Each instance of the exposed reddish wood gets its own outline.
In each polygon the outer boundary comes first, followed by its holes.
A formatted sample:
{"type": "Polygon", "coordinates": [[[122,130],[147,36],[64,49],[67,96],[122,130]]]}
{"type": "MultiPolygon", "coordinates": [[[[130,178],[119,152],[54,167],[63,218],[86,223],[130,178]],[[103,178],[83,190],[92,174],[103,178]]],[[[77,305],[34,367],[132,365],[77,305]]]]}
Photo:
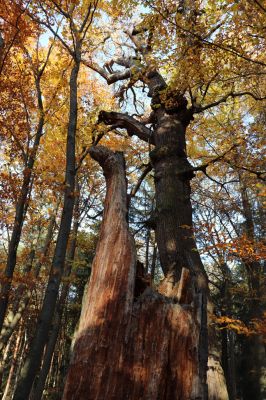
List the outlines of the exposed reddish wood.
{"type": "MultiPolygon", "coordinates": [[[[129,231],[126,219],[126,183],[122,153],[114,153],[100,146],[90,151],[93,158],[97,160],[103,168],[107,183],[104,216],[88,289],[83,305],[79,328],[77,333],[71,362],[67,377],[63,399],[96,400],[156,400],[203,400],[203,384],[199,377],[199,347],[200,327],[196,320],[197,311],[190,305],[180,305],[174,297],[168,297],[149,287],[134,301],[134,290],[136,274],[136,259],[134,243],[129,231]]],[[[188,274],[184,271],[181,286],[175,290],[183,300],[187,299],[186,292],[188,274]]]]}

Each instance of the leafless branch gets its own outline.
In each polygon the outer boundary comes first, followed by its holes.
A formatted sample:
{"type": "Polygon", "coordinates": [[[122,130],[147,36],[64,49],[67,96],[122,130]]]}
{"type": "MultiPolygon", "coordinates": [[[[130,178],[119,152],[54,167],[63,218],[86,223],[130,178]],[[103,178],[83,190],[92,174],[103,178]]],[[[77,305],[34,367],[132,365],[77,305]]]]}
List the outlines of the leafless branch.
{"type": "Polygon", "coordinates": [[[231,92],[227,94],[218,100],[205,106],[195,105],[192,107],[193,113],[199,113],[206,110],[216,106],[222,103],[227,101],[227,99],[231,97],[234,98],[244,96],[251,96],[254,100],[258,101],[262,101],[266,99],[266,96],[260,97],[251,92],[246,91],[244,92],[239,92],[237,93],[231,92]]]}
{"type": "Polygon", "coordinates": [[[131,71],[130,69],[126,69],[123,71],[118,71],[113,73],[109,73],[102,67],[95,62],[90,60],[84,60],[83,58],[82,63],[85,65],[89,68],[98,73],[101,77],[105,79],[109,85],[122,80],[125,80],[131,77],[131,71]]]}
{"type": "Polygon", "coordinates": [[[41,2],[39,2],[40,7],[42,10],[45,16],[46,20],[46,22],[29,13],[29,16],[35,21],[42,25],[43,25],[51,31],[56,38],[60,41],[64,48],[68,51],[71,56],[75,55],[74,54],[72,50],[68,45],[58,33],[58,28],[55,30],[53,29],[48,17],[46,9],[43,6],[41,2]]]}
{"type": "Polygon", "coordinates": [[[258,0],[254,0],[254,1],[260,8],[260,9],[266,13],[266,9],[258,0]]]}
{"type": "Polygon", "coordinates": [[[206,171],[207,167],[219,161],[224,158],[226,154],[227,154],[237,147],[239,145],[235,144],[234,145],[223,153],[224,154],[219,155],[213,159],[206,163],[196,167],[193,167],[192,170],[194,172],[198,171],[202,171],[202,172],[206,173],[206,171]]]}
{"type": "Polygon", "coordinates": [[[139,189],[143,181],[148,174],[152,169],[152,165],[149,163],[148,163],[145,168],[141,175],[140,176],[136,184],[131,190],[129,195],[128,196],[128,203],[130,203],[130,200],[135,196],[139,189]]]}
{"type": "Polygon", "coordinates": [[[238,169],[246,171],[257,176],[257,178],[263,181],[266,181],[266,179],[262,176],[266,174],[266,171],[257,171],[243,166],[239,166],[235,164],[231,163],[231,161],[227,160],[227,162],[229,165],[238,169]]]}
{"type": "Polygon", "coordinates": [[[127,130],[129,136],[137,135],[141,140],[154,145],[154,139],[152,133],[152,131],[143,124],[132,117],[126,114],[115,112],[111,112],[101,111],[99,115],[99,122],[103,122],[107,125],[112,125],[113,128],[121,128],[127,130]]]}
{"type": "Polygon", "coordinates": [[[54,5],[57,10],[58,10],[60,14],[64,16],[65,18],[70,19],[70,14],[63,10],[61,6],[58,4],[59,3],[53,0],[50,1],[54,4],[54,5]]]}

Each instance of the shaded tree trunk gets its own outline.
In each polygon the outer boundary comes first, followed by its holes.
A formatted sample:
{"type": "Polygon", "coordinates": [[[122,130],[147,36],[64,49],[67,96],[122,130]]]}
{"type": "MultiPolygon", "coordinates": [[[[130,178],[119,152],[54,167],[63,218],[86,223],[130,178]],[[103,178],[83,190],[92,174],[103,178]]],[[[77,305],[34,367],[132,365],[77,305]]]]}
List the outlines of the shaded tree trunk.
{"type": "Polygon", "coordinates": [[[60,313],[56,313],[55,316],[53,325],[48,342],[46,348],[42,365],[41,369],[36,386],[33,390],[33,392],[30,396],[30,400],[41,400],[47,376],[49,372],[57,340],[60,331],[61,325],[60,320],[60,316],[62,319],[62,315],[60,313]]]}
{"type": "Polygon", "coordinates": [[[155,244],[154,247],[152,256],[151,271],[150,269],[151,282],[153,282],[155,277],[156,262],[157,256],[157,247],[155,244]]]}
{"type": "Polygon", "coordinates": [[[234,333],[229,330],[225,328],[222,331],[222,364],[227,384],[229,400],[236,400],[236,374],[235,357],[235,353],[234,355],[235,350],[234,333]]]}
{"type": "MultiPolygon", "coordinates": [[[[253,399],[254,400],[263,400],[266,396],[266,358],[265,345],[263,341],[263,337],[258,334],[241,337],[241,383],[243,395],[243,400],[253,399]]],[[[246,269],[249,292],[247,303],[246,323],[248,324],[255,319],[261,319],[263,316],[262,296],[263,276],[263,266],[259,261],[243,259],[246,269]]],[[[256,238],[252,210],[248,195],[247,189],[244,180],[240,173],[239,175],[243,214],[245,218],[245,232],[249,240],[255,244],[256,238]]]]}
{"type": "Polygon", "coordinates": [[[9,354],[9,350],[11,346],[11,340],[10,340],[2,353],[2,356],[0,362],[0,387],[2,387],[3,378],[5,366],[8,359],[9,354]]]}
{"type": "Polygon", "coordinates": [[[200,353],[201,331],[201,304],[197,295],[191,298],[191,285],[190,272],[183,267],[180,283],[168,288],[168,297],[148,287],[139,297],[134,300],[136,259],[135,246],[127,225],[126,183],[123,157],[121,153],[114,153],[101,146],[90,149],[90,153],[103,167],[107,185],[104,216],[88,289],[82,311],[71,362],[67,378],[63,399],[109,400],[114,399],[146,400],[163,399],[206,399],[206,386],[202,377],[200,353]]]}
{"type": "MultiPolygon", "coordinates": [[[[226,323],[221,332],[221,356],[222,364],[227,385],[228,391],[229,400],[235,400],[237,395],[236,392],[236,374],[235,359],[234,334],[235,333],[226,328],[226,323]]],[[[229,267],[225,261],[221,261],[221,265],[220,267],[223,272],[223,283],[221,287],[220,298],[221,296],[221,309],[222,315],[226,315],[232,318],[232,306],[233,302],[230,288],[232,280],[231,272],[229,267]]]]}

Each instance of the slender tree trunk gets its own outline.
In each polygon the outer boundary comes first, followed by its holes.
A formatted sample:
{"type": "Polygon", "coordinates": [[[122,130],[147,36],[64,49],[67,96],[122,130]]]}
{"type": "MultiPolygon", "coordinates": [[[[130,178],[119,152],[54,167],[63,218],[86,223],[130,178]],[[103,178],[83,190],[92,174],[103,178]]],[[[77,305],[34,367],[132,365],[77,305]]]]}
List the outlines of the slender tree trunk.
{"type": "Polygon", "coordinates": [[[4,371],[7,359],[8,359],[9,351],[11,345],[11,341],[9,341],[8,345],[7,345],[2,353],[2,356],[0,362],[0,387],[2,387],[2,386],[4,371]]]}
{"type": "Polygon", "coordinates": [[[34,271],[34,276],[37,278],[39,275],[41,268],[48,253],[53,237],[55,227],[56,219],[60,202],[59,200],[56,204],[56,207],[54,212],[51,217],[48,227],[46,236],[44,242],[43,246],[38,257],[38,260],[35,266],[34,271]]]}
{"type": "Polygon", "coordinates": [[[14,396],[14,400],[26,400],[29,396],[33,382],[40,366],[45,345],[47,341],[56,305],[61,279],[63,274],[67,245],[70,232],[74,206],[75,194],[75,176],[76,172],[75,165],[75,144],[77,121],[77,81],[80,63],[76,60],[71,72],[70,81],[70,105],[66,157],[66,165],[64,202],[60,226],[55,249],[51,270],[42,306],[40,313],[36,331],[31,345],[29,354],[23,366],[18,384],[14,396]]]}
{"type": "Polygon", "coordinates": [[[227,385],[228,390],[229,400],[236,400],[237,396],[236,385],[236,376],[235,353],[235,348],[234,333],[226,329],[222,329],[222,364],[226,379],[227,385]]]}
{"type": "Polygon", "coordinates": [[[136,259],[135,246],[127,225],[127,208],[126,183],[123,158],[121,153],[114,153],[101,146],[90,149],[90,154],[100,163],[104,171],[107,184],[104,216],[88,289],[83,306],[71,362],[67,377],[63,399],[96,400],[126,399],[135,400],[144,399],[185,400],[206,399],[206,387],[202,380],[200,352],[202,302],[196,294],[192,300],[190,290],[190,272],[183,268],[179,284],[168,291],[169,296],[162,295],[150,288],[146,289],[138,298],[134,300],[136,259]]]}
{"type": "Polygon", "coordinates": [[[150,228],[148,228],[146,237],[145,250],[145,273],[148,274],[149,266],[149,256],[150,240],[150,228]]]}
{"type": "MultiPolygon", "coordinates": [[[[1,332],[0,339],[0,352],[5,347],[12,334],[16,328],[24,313],[30,301],[32,294],[32,290],[28,290],[24,293],[26,287],[24,284],[21,288],[22,292],[19,298],[19,302],[18,308],[14,314],[11,310],[7,315],[1,332]],[[22,301],[20,299],[22,295],[22,301]]],[[[56,215],[52,215],[49,225],[47,233],[43,247],[35,268],[34,274],[36,278],[39,276],[40,269],[44,259],[47,253],[52,239],[56,215]]],[[[27,272],[30,272],[32,268],[32,262],[30,268],[30,264],[27,264],[27,272]]]]}
{"type": "MultiPolygon", "coordinates": [[[[241,361],[241,379],[243,396],[243,400],[247,400],[252,398],[252,400],[264,400],[266,396],[266,358],[265,345],[262,337],[259,333],[254,335],[243,337],[241,339],[241,350],[242,354],[241,361]]],[[[243,259],[244,264],[246,268],[249,291],[249,295],[247,301],[247,308],[246,322],[249,323],[256,319],[260,319],[263,317],[262,296],[262,288],[263,266],[260,262],[243,259]]],[[[245,219],[245,230],[248,239],[255,244],[255,230],[252,211],[245,183],[241,175],[239,175],[243,212],[245,219]]]]}
{"type": "MultiPolygon", "coordinates": [[[[229,400],[236,400],[236,380],[235,359],[234,334],[230,330],[226,329],[226,323],[221,332],[221,359],[225,377],[227,385],[229,400]]],[[[221,303],[221,308],[222,314],[232,318],[232,298],[230,288],[232,280],[230,268],[228,266],[221,256],[221,261],[220,268],[223,273],[223,282],[220,293],[221,303]]]]}
{"type": "Polygon", "coordinates": [[[215,331],[215,327],[209,327],[209,345],[208,368],[207,376],[208,388],[208,400],[228,400],[228,392],[224,373],[221,362],[221,351],[220,347],[218,343],[218,336],[215,331]]]}
{"type": "Polygon", "coordinates": [[[30,150],[26,166],[23,172],[23,181],[16,207],[15,217],[11,239],[9,245],[7,262],[4,274],[4,278],[1,283],[0,296],[0,332],[2,329],[5,316],[7,310],[10,290],[17,257],[17,251],[21,236],[22,229],[25,216],[25,211],[30,190],[32,177],[32,172],[41,137],[43,132],[44,120],[44,113],[40,83],[41,76],[37,76],[35,80],[38,99],[39,115],[39,120],[34,143],[33,148],[30,150]]]}
{"type": "Polygon", "coordinates": [[[30,395],[30,399],[33,400],[41,400],[47,376],[49,372],[57,340],[60,330],[61,326],[59,313],[56,313],[54,320],[53,327],[47,344],[43,361],[40,373],[38,379],[36,387],[33,389],[33,393],[30,395]]]}
{"type": "MultiPolygon", "coordinates": [[[[55,314],[54,321],[48,342],[46,348],[42,365],[40,373],[36,384],[30,396],[31,400],[41,400],[46,381],[46,379],[50,369],[55,347],[57,342],[58,336],[60,332],[62,320],[64,312],[66,302],[69,290],[70,282],[65,282],[62,286],[61,294],[57,305],[55,314]]],[[[75,253],[77,240],[77,236],[79,225],[79,199],[78,194],[75,199],[74,217],[74,221],[72,233],[72,237],[68,255],[64,275],[66,278],[70,276],[73,262],[75,257],[75,253]]]]}
{"type": "Polygon", "coordinates": [[[157,248],[156,243],[154,246],[152,258],[151,270],[150,272],[151,278],[151,282],[153,282],[154,281],[156,265],[157,253],[157,248]]]}
{"type": "Polygon", "coordinates": [[[8,398],[8,395],[10,390],[11,384],[16,367],[17,362],[19,353],[20,345],[22,341],[22,325],[21,325],[16,339],[14,351],[11,362],[11,367],[9,371],[8,377],[3,395],[2,400],[4,400],[8,398]]]}

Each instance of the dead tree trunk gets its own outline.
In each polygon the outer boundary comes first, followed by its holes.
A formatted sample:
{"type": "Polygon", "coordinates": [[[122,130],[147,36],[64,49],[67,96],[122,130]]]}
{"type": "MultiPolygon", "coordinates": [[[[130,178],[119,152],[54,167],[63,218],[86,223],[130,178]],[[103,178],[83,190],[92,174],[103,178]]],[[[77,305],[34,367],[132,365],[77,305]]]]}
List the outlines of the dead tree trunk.
{"type": "Polygon", "coordinates": [[[127,225],[126,188],[124,161],[122,153],[114,153],[101,146],[90,149],[91,156],[101,164],[105,175],[107,186],[104,216],[88,289],[83,307],[63,397],[64,400],[76,399],[83,400],[120,400],[124,399],[137,400],[143,399],[178,400],[206,399],[205,383],[201,378],[199,350],[200,346],[200,302],[192,298],[190,272],[183,268],[179,284],[169,286],[166,280],[161,291],[167,295],[148,288],[136,298],[136,259],[135,246],[127,225]]]}

